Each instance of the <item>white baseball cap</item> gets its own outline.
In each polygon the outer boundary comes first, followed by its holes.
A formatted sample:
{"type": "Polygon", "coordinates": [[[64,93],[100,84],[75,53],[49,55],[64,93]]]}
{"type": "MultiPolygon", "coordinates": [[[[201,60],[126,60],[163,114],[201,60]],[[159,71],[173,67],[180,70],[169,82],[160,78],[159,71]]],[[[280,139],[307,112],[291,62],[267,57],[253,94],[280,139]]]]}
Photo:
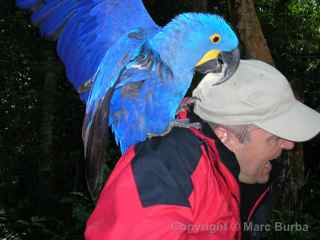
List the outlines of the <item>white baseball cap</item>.
{"type": "Polygon", "coordinates": [[[196,99],[194,108],[194,112],[205,121],[226,125],[234,125],[253,124],[279,137],[289,140],[297,142],[307,141],[317,135],[320,131],[320,114],[296,99],[290,85],[285,76],[272,66],[261,61],[255,60],[241,60],[238,68],[231,78],[225,82],[218,85],[214,84],[217,79],[217,74],[210,73],[205,76],[193,92],[193,95],[196,99]]]}

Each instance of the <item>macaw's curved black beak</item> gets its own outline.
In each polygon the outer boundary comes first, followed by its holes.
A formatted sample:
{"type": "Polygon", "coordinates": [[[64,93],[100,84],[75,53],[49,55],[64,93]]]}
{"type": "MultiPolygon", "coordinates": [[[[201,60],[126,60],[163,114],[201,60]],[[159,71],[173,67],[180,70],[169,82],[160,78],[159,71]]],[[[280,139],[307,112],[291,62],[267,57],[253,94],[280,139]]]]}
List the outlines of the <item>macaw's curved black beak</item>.
{"type": "Polygon", "coordinates": [[[214,84],[219,84],[225,81],[231,77],[236,70],[239,64],[240,60],[240,52],[238,48],[237,48],[232,51],[228,52],[218,52],[220,53],[215,52],[215,56],[211,58],[207,58],[205,62],[202,58],[196,66],[195,70],[203,74],[211,73],[215,73],[221,75],[221,78],[214,84]]]}

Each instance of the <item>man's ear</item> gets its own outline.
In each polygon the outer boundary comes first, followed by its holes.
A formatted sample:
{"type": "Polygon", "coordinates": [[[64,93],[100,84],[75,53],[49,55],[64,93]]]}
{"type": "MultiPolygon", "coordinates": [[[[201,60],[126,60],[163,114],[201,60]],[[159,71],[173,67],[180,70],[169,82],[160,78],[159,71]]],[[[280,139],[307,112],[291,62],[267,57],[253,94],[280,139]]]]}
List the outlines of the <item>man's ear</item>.
{"type": "Polygon", "coordinates": [[[230,151],[235,152],[237,146],[238,148],[239,144],[239,139],[229,130],[221,126],[217,126],[219,127],[214,128],[214,131],[216,135],[220,140],[230,151]]]}
{"type": "Polygon", "coordinates": [[[216,127],[214,130],[214,131],[216,135],[220,140],[221,142],[225,144],[228,139],[228,133],[227,129],[224,128],[219,126],[220,127],[216,127]]]}

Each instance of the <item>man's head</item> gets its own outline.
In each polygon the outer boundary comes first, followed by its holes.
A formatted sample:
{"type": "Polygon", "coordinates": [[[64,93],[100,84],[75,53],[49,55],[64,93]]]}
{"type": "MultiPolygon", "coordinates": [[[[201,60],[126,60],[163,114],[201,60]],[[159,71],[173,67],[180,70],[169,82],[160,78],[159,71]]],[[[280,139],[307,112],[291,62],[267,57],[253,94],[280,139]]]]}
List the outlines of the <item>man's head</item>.
{"type": "Polygon", "coordinates": [[[215,123],[213,128],[216,134],[220,139],[236,156],[240,166],[240,174],[239,179],[244,182],[251,183],[264,183],[269,179],[269,175],[271,168],[270,160],[277,158],[283,150],[291,150],[294,146],[294,142],[302,142],[310,139],[320,132],[320,114],[299,102],[295,97],[289,84],[285,77],[277,70],[272,66],[260,61],[254,60],[241,60],[238,70],[235,73],[227,82],[219,85],[214,85],[214,75],[208,74],[200,83],[198,87],[194,90],[193,95],[197,100],[195,104],[194,112],[204,120],[210,123],[215,123]],[[247,141],[239,138],[243,134],[247,141]]]}
{"type": "Polygon", "coordinates": [[[246,183],[264,183],[268,181],[272,166],[270,161],[279,157],[283,150],[291,150],[294,146],[294,142],[279,137],[253,125],[223,126],[225,125],[214,124],[213,130],[218,137],[230,151],[234,153],[240,166],[239,181],[246,183]]]}

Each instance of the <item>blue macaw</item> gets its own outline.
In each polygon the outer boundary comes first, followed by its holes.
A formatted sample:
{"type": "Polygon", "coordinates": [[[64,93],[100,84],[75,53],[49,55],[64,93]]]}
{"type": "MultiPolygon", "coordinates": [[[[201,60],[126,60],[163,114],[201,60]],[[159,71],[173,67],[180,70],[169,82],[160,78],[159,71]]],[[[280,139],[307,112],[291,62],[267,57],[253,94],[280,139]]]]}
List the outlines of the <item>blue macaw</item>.
{"type": "Polygon", "coordinates": [[[40,28],[41,33],[46,37],[57,40],[57,52],[65,65],[67,77],[79,93],[82,100],[86,105],[86,112],[83,125],[83,138],[86,156],[88,160],[87,174],[88,186],[94,192],[98,183],[104,159],[105,142],[107,138],[108,126],[110,126],[123,153],[132,145],[145,140],[149,136],[160,135],[167,131],[171,123],[175,118],[176,110],[191,84],[195,69],[205,73],[213,72],[221,75],[219,82],[226,80],[236,69],[239,62],[238,39],[232,29],[220,16],[200,13],[185,13],[177,16],[164,27],[158,26],[149,15],[141,0],[16,0],[17,6],[24,9],[29,9],[33,11],[32,22],[40,28]]]}

